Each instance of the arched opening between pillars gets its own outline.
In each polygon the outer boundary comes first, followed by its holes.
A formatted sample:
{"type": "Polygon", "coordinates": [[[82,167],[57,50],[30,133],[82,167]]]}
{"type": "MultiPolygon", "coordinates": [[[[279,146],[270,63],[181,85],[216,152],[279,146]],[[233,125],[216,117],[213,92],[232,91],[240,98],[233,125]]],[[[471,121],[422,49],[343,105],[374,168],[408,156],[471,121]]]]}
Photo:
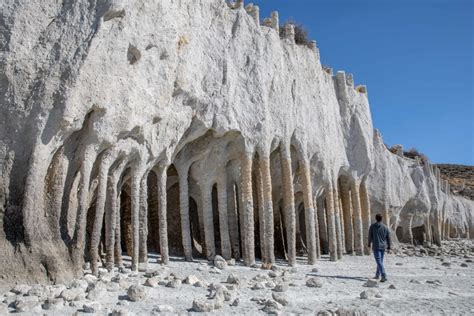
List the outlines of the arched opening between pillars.
{"type": "Polygon", "coordinates": [[[306,229],[305,212],[304,203],[302,202],[301,201],[296,209],[297,211],[297,218],[296,241],[296,247],[297,255],[302,256],[307,255],[307,249],[306,244],[307,240],[306,235],[306,229]]]}
{"type": "Polygon", "coordinates": [[[326,211],[327,207],[326,202],[326,195],[324,191],[320,196],[316,198],[317,213],[319,229],[319,243],[321,251],[321,254],[329,254],[329,240],[328,233],[327,218],[326,211]]]}
{"type": "Polygon", "coordinates": [[[130,184],[128,180],[127,182],[123,184],[120,193],[120,233],[121,239],[120,241],[122,252],[124,252],[131,257],[133,251],[132,236],[133,238],[132,230],[131,211],[132,207],[131,202],[131,195],[130,184]]]}
{"type": "Polygon", "coordinates": [[[423,245],[426,239],[426,230],[425,225],[421,225],[412,228],[413,236],[413,240],[415,245],[423,245]]]}
{"type": "Polygon", "coordinates": [[[179,185],[179,179],[178,172],[173,163],[167,169],[166,192],[166,213],[168,244],[169,255],[182,257],[184,254],[182,243],[181,224],[180,208],[179,185]]]}
{"type": "Polygon", "coordinates": [[[404,231],[402,226],[398,226],[396,229],[396,234],[398,241],[403,242],[404,231]]]}
{"type": "Polygon", "coordinates": [[[203,236],[201,234],[199,219],[198,211],[198,207],[197,203],[195,199],[189,196],[189,211],[190,223],[191,235],[193,251],[193,257],[198,258],[204,258],[203,240],[203,236]]]}

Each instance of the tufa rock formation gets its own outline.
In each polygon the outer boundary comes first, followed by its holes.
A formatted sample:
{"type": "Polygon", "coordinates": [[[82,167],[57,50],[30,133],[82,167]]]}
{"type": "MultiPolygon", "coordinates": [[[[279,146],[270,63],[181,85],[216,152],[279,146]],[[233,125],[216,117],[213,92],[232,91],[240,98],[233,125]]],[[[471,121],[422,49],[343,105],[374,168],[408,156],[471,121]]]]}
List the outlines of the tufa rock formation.
{"type": "Polygon", "coordinates": [[[473,202],[451,194],[437,168],[388,152],[379,133],[373,130],[366,86],[354,86],[354,79],[340,70],[334,77],[330,68],[322,67],[315,41],[305,46],[295,45],[295,27],[286,24],[280,37],[276,12],[260,26],[259,7],[238,1],[229,5],[222,0],[196,1],[25,1],[5,0],[0,5],[0,271],[4,283],[26,278],[32,281],[60,281],[81,274],[85,260],[97,275],[100,260],[109,269],[122,265],[121,253],[131,254],[133,271],[146,264],[148,252],[158,252],[166,264],[170,255],[213,258],[219,253],[225,260],[242,258],[251,267],[259,257],[270,268],[276,257],[287,258],[289,265],[295,265],[297,253],[307,254],[310,265],[323,253],[329,253],[331,260],[339,260],[343,253],[367,254],[366,237],[373,213],[381,213],[400,241],[440,243],[443,238],[474,235],[473,202]]]}

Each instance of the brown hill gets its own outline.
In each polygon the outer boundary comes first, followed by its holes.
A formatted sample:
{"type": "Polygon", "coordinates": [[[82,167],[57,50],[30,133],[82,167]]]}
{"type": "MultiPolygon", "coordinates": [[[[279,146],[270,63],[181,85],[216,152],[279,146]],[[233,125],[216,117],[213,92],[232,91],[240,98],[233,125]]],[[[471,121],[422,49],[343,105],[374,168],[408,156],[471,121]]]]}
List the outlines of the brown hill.
{"type": "Polygon", "coordinates": [[[451,189],[454,194],[461,195],[474,201],[474,166],[459,165],[449,164],[438,164],[436,165],[440,170],[441,178],[448,180],[451,185],[451,189]]]}

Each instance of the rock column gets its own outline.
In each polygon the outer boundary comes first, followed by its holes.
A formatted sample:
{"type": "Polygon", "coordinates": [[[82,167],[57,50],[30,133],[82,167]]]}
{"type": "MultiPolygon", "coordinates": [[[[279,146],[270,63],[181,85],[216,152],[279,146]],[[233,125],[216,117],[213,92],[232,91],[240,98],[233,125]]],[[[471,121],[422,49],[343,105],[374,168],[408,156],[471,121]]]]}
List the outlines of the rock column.
{"type": "Polygon", "coordinates": [[[158,206],[159,228],[160,244],[161,264],[169,264],[168,236],[167,221],[167,172],[168,166],[164,165],[159,165],[157,172],[157,184],[158,206]]]}
{"type": "Polygon", "coordinates": [[[330,261],[337,261],[337,244],[336,229],[334,209],[334,201],[333,188],[331,183],[326,190],[326,209],[327,223],[328,239],[329,249],[330,261]]]}
{"type": "MultiPolygon", "coordinates": [[[[363,241],[364,239],[363,245],[367,245],[368,236],[368,232],[371,224],[371,215],[370,202],[367,189],[366,188],[365,184],[362,183],[360,186],[360,203],[362,216],[363,241]]],[[[366,246],[362,246],[364,247],[366,256],[371,254],[371,250],[366,246]]]]}
{"type": "Polygon", "coordinates": [[[189,213],[189,198],[188,175],[188,168],[183,168],[179,174],[179,184],[180,214],[181,224],[182,240],[183,248],[185,256],[185,261],[192,261],[192,248],[191,229],[189,213]]]}
{"type": "Polygon", "coordinates": [[[139,166],[135,166],[132,168],[131,185],[131,212],[132,234],[132,263],[131,267],[132,271],[138,271],[139,253],[139,227],[140,223],[139,219],[140,207],[140,195],[141,169],[139,166]]]}
{"type": "Polygon", "coordinates": [[[296,218],[294,202],[293,175],[292,177],[291,161],[290,150],[289,148],[281,147],[280,156],[281,160],[282,176],[283,206],[284,210],[285,218],[287,241],[288,249],[287,248],[288,258],[288,263],[291,267],[296,265],[296,218]]]}
{"type": "Polygon", "coordinates": [[[408,227],[408,235],[407,233],[409,243],[412,245],[414,244],[413,233],[412,227],[413,219],[413,214],[409,214],[408,227]]]}
{"type": "Polygon", "coordinates": [[[368,238],[366,239],[363,232],[362,214],[361,209],[361,204],[359,190],[359,186],[360,182],[356,180],[351,182],[351,198],[353,210],[354,220],[354,227],[353,225],[354,233],[354,249],[356,255],[361,256],[364,254],[364,245],[368,242],[368,238]]]}
{"type": "Polygon", "coordinates": [[[272,185],[270,165],[270,161],[269,156],[261,155],[260,163],[260,167],[262,179],[263,197],[263,202],[264,220],[265,218],[264,226],[265,224],[264,231],[265,236],[264,243],[265,255],[264,260],[264,264],[270,265],[274,264],[275,260],[274,249],[274,216],[273,212],[272,191],[272,185]]]}
{"type": "Polygon", "coordinates": [[[139,240],[139,264],[143,266],[140,267],[141,270],[146,270],[147,265],[148,261],[148,250],[147,246],[148,228],[148,187],[147,183],[148,173],[146,173],[143,177],[141,181],[140,188],[140,211],[139,240]]]}
{"type": "Polygon", "coordinates": [[[337,252],[337,259],[342,259],[343,253],[343,246],[342,233],[341,224],[339,200],[339,194],[337,188],[337,184],[336,186],[335,184],[333,193],[334,203],[334,212],[335,218],[336,234],[337,248],[336,246],[337,252]]]}
{"type": "Polygon", "coordinates": [[[242,200],[243,222],[243,226],[244,234],[243,238],[244,242],[243,245],[245,249],[244,254],[244,263],[248,266],[255,264],[255,252],[254,229],[254,208],[253,203],[252,180],[252,156],[250,153],[246,153],[242,159],[241,170],[241,180],[242,200]]]}
{"type": "Polygon", "coordinates": [[[226,172],[225,168],[221,168],[219,172],[217,183],[218,204],[219,220],[219,228],[220,232],[221,246],[222,256],[227,260],[231,260],[231,246],[229,233],[228,220],[227,195],[227,181],[226,172]]]}
{"type": "Polygon", "coordinates": [[[311,180],[310,175],[310,164],[306,159],[302,159],[300,162],[301,173],[302,177],[303,195],[305,211],[306,240],[308,255],[308,263],[312,265],[316,263],[317,258],[316,239],[316,234],[315,213],[313,201],[313,197],[311,180]]]}
{"type": "Polygon", "coordinates": [[[91,239],[90,253],[92,274],[96,276],[98,275],[99,248],[101,237],[102,228],[104,217],[106,199],[107,189],[108,172],[110,167],[111,161],[111,156],[104,156],[101,162],[98,179],[99,179],[97,190],[96,210],[91,239]]]}

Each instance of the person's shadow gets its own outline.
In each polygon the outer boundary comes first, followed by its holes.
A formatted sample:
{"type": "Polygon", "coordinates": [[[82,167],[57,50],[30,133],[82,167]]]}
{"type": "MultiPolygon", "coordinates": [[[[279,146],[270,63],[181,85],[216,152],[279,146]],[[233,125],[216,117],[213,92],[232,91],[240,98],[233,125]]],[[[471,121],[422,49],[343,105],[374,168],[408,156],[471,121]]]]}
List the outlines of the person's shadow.
{"type": "Polygon", "coordinates": [[[325,278],[332,278],[346,280],[353,280],[363,282],[365,282],[369,279],[366,277],[355,277],[336,275],[323,275],[315,273],[307,273],[306,276],[325,278]]]}

